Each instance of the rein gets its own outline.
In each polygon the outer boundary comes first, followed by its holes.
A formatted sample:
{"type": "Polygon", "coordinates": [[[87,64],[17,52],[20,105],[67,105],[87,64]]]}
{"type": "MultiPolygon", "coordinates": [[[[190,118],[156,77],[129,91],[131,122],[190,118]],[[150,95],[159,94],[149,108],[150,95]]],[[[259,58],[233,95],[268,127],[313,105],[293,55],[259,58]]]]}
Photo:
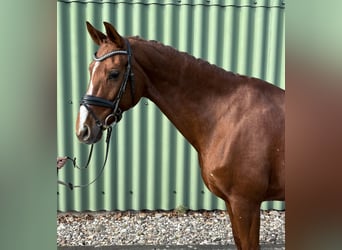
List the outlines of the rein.
{"type": "MultiPolygon", "coordinates": [[[[58,180],[58,184],[63,185],[69,188],[72,190],[75,188],[84,188],[90,185],[96,181],[102,174],[107,161],[109,149],[109,145],[111,133],[112,131],[112,127],[108,127],[106,141],[106,148],[105,159],[103,164],[96,178],[90,182],[86,184],[74,185],[73,183],[69,182],[68,183],[60,180],[58,180]]],[[[86,165],[83,167],[79,167],[76,163],[76,156],[73,160],[72,158],[67,156],[67,159],[72,161],[74,168],[83,169],[87,168],[90,162],[93,150],[93,145],[95,144],[92,144],[86,165]]],[[[57,169],[57,175],[59,170],[60,169],[57,169]]]]}
{"type": "MultiPolygon", "coordinates": [[[[122,118],[122,111],[119,107],[120,101],[126,89],[127,83],[129,78],[132,100],[132,104],[134,104],[134,75],[131,68],[131,54],[132,56],[130,45],[126,38],[127,51],[121,50],[112,51],[100,57],[97,57],[95,52],[92,58],[96,61],[100,62],[108,58],[119,54],[123,54],[128,56],[128,61],[125,73],[123,82],[120,87],[119,91],[116,97],[112,102],[106,99],[91,95],[85,95],[80,102],[80,106],[84,106],[93,117],[97,126],[98,126],[102,129],[107,130],[106,145],[106,149],[104,162],[98,174],[95,179],[90,182],[86,184],[75,185],[70,182],[66,182],[58,180],[58,184],[66,186],[72,190],[75,188],[82,188],[87,187],[95,182],[102,174],[107,161],[109,149],[109,144],[112,130],[112,126],[116,125],[122,118]],[[92,110],[88,105],[99,106],[112,109],[112,113],[107,116],[103,122],[100,121],[92,110]],[[108,121],[112,116],[115,121],[108,125],[108,121]]],[[[74,168],[82,169],[86,169],[90,162],[92,155],[94,143],[91,147],[86,165],[83,167],[78,166],[76,163],[76,158],[67,157],[68,160],[72,161],[74,168]]],[[[57,168],[57,176],[59,170],[57,168]]]]}

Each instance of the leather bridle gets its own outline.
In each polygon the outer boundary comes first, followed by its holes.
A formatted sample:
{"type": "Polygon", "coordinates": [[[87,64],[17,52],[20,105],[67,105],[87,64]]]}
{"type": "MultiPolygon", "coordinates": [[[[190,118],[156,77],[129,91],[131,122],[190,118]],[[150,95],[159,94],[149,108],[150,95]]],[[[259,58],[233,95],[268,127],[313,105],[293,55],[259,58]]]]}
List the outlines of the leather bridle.
{"type": "MultiPolygon", "coordinates": [[[[112,126],[119,122],[122,117],[122,111],[118,106],[125,91],[129,79],[130,84],[132,103],[134,106],[134,75],[132,71],[131,64],[131,59],[132,55],[130,45],[127,39],[126,40],[127,50],[115,50],[108,53],[100,57],[96,57],[96,52],[94,53],[93,58],[95,61],[99,62],[103,61],[108,58],[117,55],[128,55],[128,60],[124,78],[117,95],[113,101],[91,95],[85,95],[82,99],[80,103],[81,107],[83,105],[93,117],[95,121],[97,126],[102,130],[107,130],[105,159],[99,173],[94,180],[86,184],[75,185],[70,182],[67,183],[63,181],[57,180],[58,184],[64,185],[68,187],[72,190],[75,188],[83,188],[88,186],[93,183],[99,178],[103,171],[107,161],[109,149],[109,144],[112,130],[112,126]],[[89,106],[89,105],[98,106],[108,108],[113,111],[101,122],[89,106]],[[113,117],[114,121],[108,124],[109,120],[113,117]]],[[[91,147],[86,165],[85,167],[79,167],[76,163],[76,158],[67,157],[67,159],[72,161],[74,167],[81,169],[88,167],[92,154],[93,150],[93,143],[91,147]]],[[[58,175],[58,168],[57,173],[58,175]]]]}
{"type": "Polygon", "coordinates": [[[108,53],[98,58],[94,52],[93,59],[98,62],[104,61],[106,59],[115,55],[123,54],[128,56],[128,61],[126,69],[124,76],[123,82],[120,87],[119,91],[115,99],[112,101],[99,97],[91,95],[85,95],[82,99],[80,105],[83,105],[93,117],[95,121],[97,126],[99,126],[102,130],[107,128],[112,124],[108,124],[108,122],[112,116],[114,119],[114,124],[120,121],[122,117],[122,111],[119,107],[119,104],[123,94],[124,94],[129,78],[132,100],[132,104],[134,104],[134,75],[131,68],[131,55],[132,57],[130,45],[127,39],[126,40],[127,50],[115,50],[108,53]],[[98,106],[108,108],[112,110],[112,113],[107,116],[103,122],[100,121],[88,105],[98,106]]]}

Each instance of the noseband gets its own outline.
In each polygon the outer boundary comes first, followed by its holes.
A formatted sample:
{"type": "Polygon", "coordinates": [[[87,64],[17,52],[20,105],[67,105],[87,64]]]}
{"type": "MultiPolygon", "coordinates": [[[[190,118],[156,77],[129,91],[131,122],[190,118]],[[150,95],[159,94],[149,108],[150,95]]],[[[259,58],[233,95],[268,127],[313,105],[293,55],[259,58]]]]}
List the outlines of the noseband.
{"type": "Polygon", "coordinates": [[[102,129],[108,128],[111,124],[108,124],[110,118],[114,118],[114,122],[112,124],[114,124],[120,121],[122,117],[122,111],[119,107],[119,103],[126,89],[127,83],[129,78],[132,100],[132,104],[134,104],[134,75],[131,68],[131,50],[130,45],[126,38],[126,41],[127,50],[120,50],[112,51],[98,58],[94,52],[93,59],[98,62],[103,61],[108,58],[119,54],[128,56],[128,61],[125,73],[123,82],[120,87],[119,91],[115,99],[112,101],[99,97],[91,95],[85,95],[82,99],[80,105],[83,105],[93,117],[96,123],[96,125],[102,129]],[[93,111],[88,105],[92,105],[97,106],[108,108],[112,110],[112,113],[107,116],[103,123],[99,120],[93,111]]]}

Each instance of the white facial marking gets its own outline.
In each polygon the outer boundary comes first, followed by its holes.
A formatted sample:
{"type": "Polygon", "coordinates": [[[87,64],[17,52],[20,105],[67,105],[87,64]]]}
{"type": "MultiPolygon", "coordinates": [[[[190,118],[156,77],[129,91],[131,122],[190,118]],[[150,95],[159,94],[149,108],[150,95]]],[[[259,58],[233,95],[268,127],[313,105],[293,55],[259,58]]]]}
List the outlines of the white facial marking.
{"type": "Polygon", "coordinates": [[[88,115],[88,110],[82,105],[80,106],[79,117],[79,130],[82,130],[83,128],[88,115]]]}
{"type": "Polygon", "coordinates": [[[95,64],[93,68],[90,80],[90,83],[89,88],[87,92],[90,96],[91,95],[93,90],[93,79],[95,72],[98,67],[100,63],[101,62],[96,61],[98,62],[95,62],[95,64]]]}

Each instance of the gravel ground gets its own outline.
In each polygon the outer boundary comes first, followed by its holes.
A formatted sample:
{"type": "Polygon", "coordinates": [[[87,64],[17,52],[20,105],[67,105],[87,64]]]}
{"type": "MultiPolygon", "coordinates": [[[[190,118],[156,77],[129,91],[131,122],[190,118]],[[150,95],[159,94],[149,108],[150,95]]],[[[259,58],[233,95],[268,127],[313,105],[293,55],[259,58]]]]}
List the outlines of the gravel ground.
{"type": "MultiPolygon", "coordinates": [[[[177,210],[166,212],[163,211],[139,212],[130,211],[126,212],[101,212],[71,213],[58,213],[57,218],[57,246],[99,246],[132,245],[136,244],[145,245],[223,245],[234,244],[230,221],[225,211],[189,211],[177,210]]],[[[285,211],[271,211],[261,211],[260,244],[285,244],[285,211]]]]}

